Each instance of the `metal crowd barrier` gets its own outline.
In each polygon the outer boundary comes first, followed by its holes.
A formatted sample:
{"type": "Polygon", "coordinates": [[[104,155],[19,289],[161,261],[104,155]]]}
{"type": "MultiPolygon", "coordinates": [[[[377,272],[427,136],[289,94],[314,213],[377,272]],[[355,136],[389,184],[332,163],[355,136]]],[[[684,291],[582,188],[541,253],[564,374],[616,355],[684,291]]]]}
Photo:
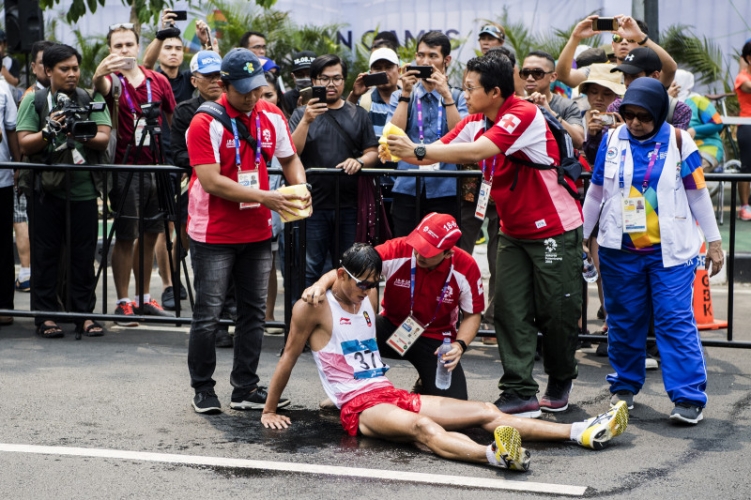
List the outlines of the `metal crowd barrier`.
{"type": "MultiPolygon", "coordinates": [[[[286,335],[291,319],[292,305],[304,288],[305,276],[305,219],[286,224],[284,229],[285,257],[283,264],[285,281],[284,322],[267,322],[266,326],[283,327],[286,335]]],[[[89,318],[107,321],[122,320],[121,316],[107,313],[107,274],[104,270],[107,264],[110,245],[107,238],[109,213],[108,205],[104,202],[101,220],[104,239],[97,276],[102,278],[102,298],[101,313],[83,313],[36,311],[0,310],[0,315],[19,317],[45,316],[51,319],[72,320],[89,318]]],[[[727,286],[728,290],[727,319],[728,323],[726,340],[702,339],[702,345],[709,347],[751,348],[751,342],[735,341],[733,335],[734,288],[735,284],[734,265],[736,238],[736,217],[730,217],[730,235],[727,244],[727,286]]],[[[162,165],[54,165],[9,162],[0,164],[0,168],[43,170],[61,170],[69,173],[78,170],[102,170],[114,172],[171,173],[182,174],[186,171],[179,167],[162,165]]],[[[381,177],[416,177],[416,194],[421,192],[424,177],[448,177],[456,179],[456,194],[457,212],[461,213],[461,181],[465,178],[480,178],[480,170],[436,171],[377,169],[362,169],[358,175],[381,177]]],[[[308,176],[331,176],[336,188],[335,210],[336,230],[335,251],[340,254],[338,231],[340,219],[339,187],[341,176],[345,175],[341,170],[312,168],[305,171],[308,176]]],[[[736,183],[751,181],[751,174],[715,174],[709,173],[704,176],[709,181],[723,181],[731,184],[730,210],[733,215],[737,209],[736,183]]],[[[179,326],[191,323],[191,317],[180,316],[180,299],[176,298],[176,317],[133,316],[133,320],[145,323],[172,324],[179,326]]],[[[176,202],[176,227],[178,256],[182,254],[179,233],[181,198],[177,195],[176,202]]],[[[606,335],[580,335],[580,339],[596,341],[607,340],[606,335]]],[[[140,287],[136,294],[143,295],[143,272],[151,266],[141,266],[140,287]]],[[[181,282],[178,264],[178,272],[173,275],[178,279],[172,283],[177,295],[181,282]]],[[[139,240],[143,237],[143,210],[139,214],[139,240]]],[[[376,195],[376,217],[380,217],[382,198],[376,195]]],[[[496,334],[491,330],[480,330],[477,337],[490,337],[496,334]]],[[[586,300],[583,300],[582,310],[583,325],[587,319],[586,300]]],[[[420,219],[420,195],[416,199],[416,220],[420,219]]],[[[70,241],[70,220],[66,216],[66,240],[70,241]]],[[[268,169],[269,174],[282,174],[282,169],[268,169]]],[[[583,177],[586,190],[590,175],[585,173],[583,177]]],[[[222,325],[233,325],[232,320],[219,320],[222,325]]],[[[139,245],[140,262],[143,262],[143,245],[139,245]]],[[[182,260],[184,275],[188,279],[187,267],[182,260]]],[[[70,209],[69,201],[65,203],[67,215],[70,209]]],[[[586,294],[586,284],[582,279],[583,289],[586,294]]],[[[143,189],[143,177],[139,182],[143,189]]],[[[109,192],[109,186],[105,185],[105,191],[109,192]]],[[[30,209],[29,218],[34,217],[30,209]]],[[[68,191],[71,186],[66,182],[68,191]]],[[[32,272],[32,289],[34,277],[32,272]]]]}

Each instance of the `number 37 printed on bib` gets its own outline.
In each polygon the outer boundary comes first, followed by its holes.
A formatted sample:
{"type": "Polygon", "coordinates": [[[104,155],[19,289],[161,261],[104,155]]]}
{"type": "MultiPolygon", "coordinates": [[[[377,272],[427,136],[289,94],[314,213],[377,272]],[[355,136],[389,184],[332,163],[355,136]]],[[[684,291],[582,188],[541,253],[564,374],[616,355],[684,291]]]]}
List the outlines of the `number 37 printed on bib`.
{"type": "Polygon", "coordinates": [[[371,339],[346,341],[341,343],[343,354],[348,365],[353,368],[353,374],[355,379],[364,379],[373,378],[384,375],[390,366],[384,364],[380,356],[376,340],[372,337],[371,339]]]}

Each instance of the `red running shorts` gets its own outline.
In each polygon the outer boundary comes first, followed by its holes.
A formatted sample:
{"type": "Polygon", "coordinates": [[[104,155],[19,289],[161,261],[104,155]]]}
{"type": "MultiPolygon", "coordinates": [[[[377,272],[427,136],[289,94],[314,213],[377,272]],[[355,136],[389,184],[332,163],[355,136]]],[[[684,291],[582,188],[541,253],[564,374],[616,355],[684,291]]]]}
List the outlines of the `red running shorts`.
{"type": "Polygon", "coordinates": [[[345,431],[352,436],[356,436],[359,428],[359,415],[364,411],[378,404],[389,404],[394,405],[404,410],[419,414],[421,403],[420,395],[412,393],[402,389],[398,389],[394,387],[388,387],[375,390],[356,396],[342,406],[340,414],[341,423],[345,431]]]}

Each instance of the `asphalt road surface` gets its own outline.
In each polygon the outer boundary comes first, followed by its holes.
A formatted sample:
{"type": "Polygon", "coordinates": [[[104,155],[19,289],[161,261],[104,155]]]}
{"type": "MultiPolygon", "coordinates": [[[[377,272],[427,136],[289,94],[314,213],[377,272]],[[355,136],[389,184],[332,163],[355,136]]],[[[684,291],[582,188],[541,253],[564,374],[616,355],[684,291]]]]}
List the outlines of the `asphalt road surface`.
{"type": "MultiPolygon", "coordinates": [[[[219,416],[202,416],[193,412],[186,359],[188,327],[148,326],[127,329],[108,324],[107,336],[76,341],[71,333],[55,341],[35,336],[31,319],[22,319],[0,331],[0,499],[176,498],[185,499],[289,498],[354,499],[408,498],[412,500],[451,498],[548,498],[565,494],[596,498],[700,498],[751,499],[751,364],[748,350],[707,348],[709,402],[704,421],[694,428],[674,425],[666,419],[672,407],[664,391],[660,371],[651,371],[631,413],[629,429],[599,453],[570,443],[525,443],[533,456],[530,472],[518,473],[447,461],[408,445],[399,445],[360,437],[350,438],[341,430],[336,413],[318,411],[318,402],[325,397],[310,353],[302,354],[285,395],[293,401],[287,412],[294,424],[285,431],[264,430],[257,413],[229,410],[231,350],[219,349],[215,386],[225,411],[219,416]]],[[[610,370],[607,358],[596,357],[592,349],[579,352],[580,368],[568,412],[543,418],[568,423],[605,411],[609,397],[605,377],[610,370]]],[[[496,348],[474,343],[463,359],[471,399],[495,401],[501,368],[496,348]]],[[[751,341],[750,289],[739,286],[736,292],[736,340],[751,341]]],[[[267,335],[259,371],[263,385],[268,383],[284,339],[267,335]]],[[[411,388],[417,373],[405,362],[389,360],[389,377],[398,387],[411,388]]],[[[716,316],[722,317],[727,293],[713,290],[716,316]]],[[[478,442],[489,443],[491,437],[478,429],[467,433],[478,442]]],[[[534,372],[544,391],[545,375],[538,361],[534,372]]],[[[705,338],[722,338],[724,331],[704,333],[705,338]]],[[[594,289],[590,290],[591,306],[597,306],[594,289]]],[[[591,319],[588,326],[594,331],[599,323],[591,319]]]]}

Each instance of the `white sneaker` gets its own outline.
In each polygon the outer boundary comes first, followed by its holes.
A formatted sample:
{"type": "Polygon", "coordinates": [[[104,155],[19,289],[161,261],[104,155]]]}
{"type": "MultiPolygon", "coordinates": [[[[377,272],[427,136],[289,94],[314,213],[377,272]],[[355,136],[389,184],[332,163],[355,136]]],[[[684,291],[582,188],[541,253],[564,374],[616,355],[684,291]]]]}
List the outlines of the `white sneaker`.
{"type": "Polygon", "coordinates": [[[628,407],[626,401],[621,400],[607,412],[587,420],[588,426],[581,435],[577,437],[577,441],[581,446],[599,450],[603,448],[606,442],[619,435],[625,430],[628,424],[628,407]]]}
{"type": "Polygon", "coordinates": [[[648,354],[647,355],[645,361],[645,366],[646,370],[655,370],[659,368],[659,364],[657,360],[648,354]]]}

